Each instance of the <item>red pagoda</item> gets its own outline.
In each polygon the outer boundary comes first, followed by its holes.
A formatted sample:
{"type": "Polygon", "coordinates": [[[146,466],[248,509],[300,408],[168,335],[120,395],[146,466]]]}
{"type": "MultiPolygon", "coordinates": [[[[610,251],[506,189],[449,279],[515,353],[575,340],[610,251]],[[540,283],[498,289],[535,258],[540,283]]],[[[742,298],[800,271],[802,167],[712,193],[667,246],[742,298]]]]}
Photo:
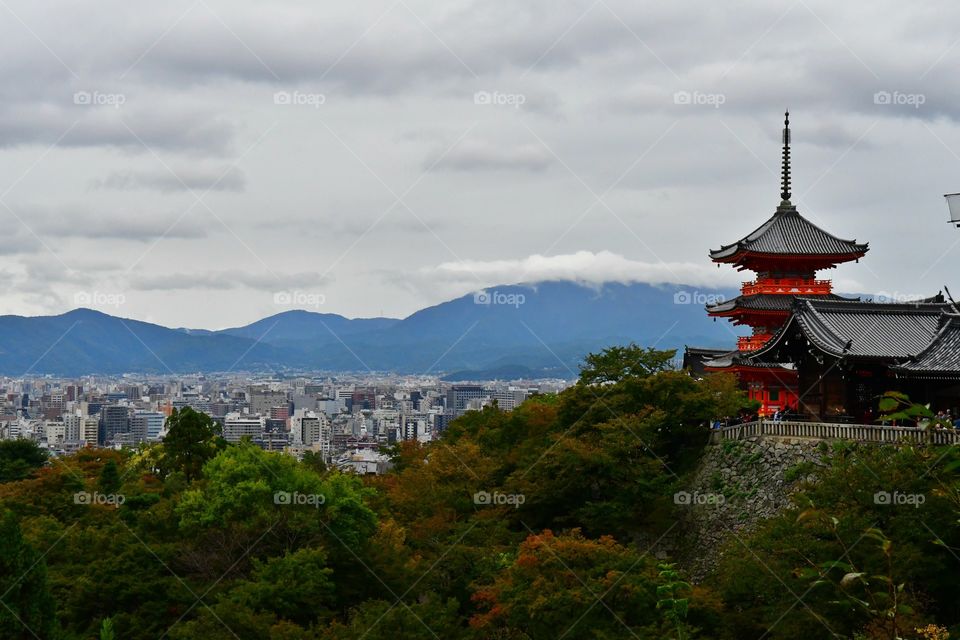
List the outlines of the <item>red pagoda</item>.
{"type": "Polygon", "coordinates": [[[821,229],[802,216],[791,202],[790,149],[789,113],[785,113],[783,136],[781,201],[772,217],[744,238],[709,253],[713,262],[733,265],[739,270],[754,271],[757,277],[742,286],[741,295],[731,300],[707,306],[709,316],[729,319],[736,325],[748,325],[752,330],[750,335],[738,338],[737,349],[733,351],[688,348],[686,361],[694,368],[709,372],[724,371],[736,374],[752,399],[761,402],[761,415],[770,415],[776,411],[796,408],[798,401],[798,372],[790,365],[763,362],[747,356],[763,346],[790,318],[796,297],[807,299],[844,300],[832,292],[832,281],[817,278],[817,271],[834,268],[841,263],[858,260],[868,251],[868,245],[838,238],[821,229]]]}

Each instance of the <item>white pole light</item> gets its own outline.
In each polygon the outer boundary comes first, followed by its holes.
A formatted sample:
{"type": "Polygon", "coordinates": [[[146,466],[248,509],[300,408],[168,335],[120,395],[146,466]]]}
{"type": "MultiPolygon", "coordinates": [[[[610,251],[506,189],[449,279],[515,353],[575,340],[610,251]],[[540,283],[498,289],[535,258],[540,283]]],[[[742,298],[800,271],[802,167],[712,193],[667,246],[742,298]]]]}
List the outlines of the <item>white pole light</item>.
{"type": "Polygon", "coordinates": [[[955,193],[951,194],[945,194],[944,196],[947,202],[949,209],[949,215],[950,217],[949,222],[960,227],[960,193],[955,193]]]}

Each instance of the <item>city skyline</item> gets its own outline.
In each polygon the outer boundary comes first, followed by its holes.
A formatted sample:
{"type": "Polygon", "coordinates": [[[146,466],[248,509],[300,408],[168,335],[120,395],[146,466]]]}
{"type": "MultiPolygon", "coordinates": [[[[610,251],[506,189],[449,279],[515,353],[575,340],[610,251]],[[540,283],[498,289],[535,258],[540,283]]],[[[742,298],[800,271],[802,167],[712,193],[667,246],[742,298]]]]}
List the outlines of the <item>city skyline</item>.
{"type": "Polygon", "coordinates": [[[949,284],[958,238],[944,226],[942,194],[956,190],[960,132],[949,71],[960,54],[947,18],[958,10],[948,6],[903,17],[901,7],[869,14],[823,2],[745,5],[735,14],[679,6],[644,9],[613,1],[579,5],[482,6],[477,4],[376,3],[342,10],[290,3],[264,11],[249,3],[195,2],[136,8],[115,2],[94,13],[63,3],[54,21],[43,7],[10,2],[0,48],[6,62],[0,97],[0,212],[8,222],[1,249],[4,313],[44,316],[81,306],[172,327],[236,327],[291,307],[277,304],[277,294],[302,295],[302,308],[354,317],[399,316],[485,287],[543,280],[667,282],[701,287],[736,286],[736,275],[713,268],[705,253],[728,229],[766,220],[776,206],[779,123],[785,107],[793,112],[795,204],[814,223],[874,247],[869,265],[843,266],[832,275],[839,291],[925,296],[949,284]]]}

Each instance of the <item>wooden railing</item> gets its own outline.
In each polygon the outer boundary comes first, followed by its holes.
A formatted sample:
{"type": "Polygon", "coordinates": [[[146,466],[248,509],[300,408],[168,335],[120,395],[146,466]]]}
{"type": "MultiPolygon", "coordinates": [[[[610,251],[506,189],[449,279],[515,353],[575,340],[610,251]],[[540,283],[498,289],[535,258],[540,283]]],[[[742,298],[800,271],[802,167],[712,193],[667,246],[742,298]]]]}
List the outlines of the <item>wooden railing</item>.
{"type": "Polygon", "coordinates": [[[738,337],[737,342],[738,350],[743,352],[746,351],[752,351],[761,348],[772,336],[772,334],[754,334],[754,335],[738,337]]]}
{"type": "Polygon", "coordinates": [[[727,426],[712,430],[710,442],[714,444],[729,440],[738,440],[757,437],[767,437],[789,439],[834,440],[844,440],[865,443],[922,443],[938,445],[960,444],[960,431],[953,429],[927,429],[916,427],[810,422],[760,420],[736,425],[727,426]]]}
{"type": "Polygon", "coordinates": [[[741,289],[742,295],[749,295],[765,293],[772,294],[789,294],[802,295],[829,294],[832,290],[832,284],[830,280],[820,280],[796,278],[761,278],[754,281],[744,282],[741,289]]]}

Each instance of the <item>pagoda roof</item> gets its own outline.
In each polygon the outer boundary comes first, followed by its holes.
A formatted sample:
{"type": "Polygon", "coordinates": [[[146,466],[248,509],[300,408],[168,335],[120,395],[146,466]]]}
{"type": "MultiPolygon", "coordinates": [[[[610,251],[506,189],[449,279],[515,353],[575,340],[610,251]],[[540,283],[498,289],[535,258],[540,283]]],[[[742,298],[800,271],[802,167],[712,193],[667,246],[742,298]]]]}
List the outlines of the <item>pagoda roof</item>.
{"type": "Polygon", "coordinates": [[[928,346],[914,357],[899,366],[891,367],[897,373],[926,378],[960,378],[960,316],[956,313],[945,313],[940,318],[940,329],[928,346]]]}
{"type": "Polygon", "coordinates": [[[738,367],[768,369],[783,369],[790,370],[794,369],[793,363],[781,363],[756,360],[748,357],[747,352],[734,351],[715,359],[704,361],[704,366],[710,369],[718,369],[738,367]]]}
{"type": "Polygon", "coordinates": [[[899,361],[914,357],[928,347],[938,334],[942,315],[953,308],[939,296],[922,301],[903,303],[882,303],[845,300],[828,300],[799,297],[795,299],[793,313],[790,318],[764,346],[751,353],[750,357],[762,359],[769,356],[782,344],[799,333],[815,348],[830,356],[893,361],[899,361]]]}
{"type": "Polygon", "coordinates": [[[730,349],[707,348],[686,346],[683,357],[683,368],[688,369],[692,372],[699,375],[705,373],[704,366],[704,362],[724,355],[728,353],[730,349]]]}
{"type": "Polygon", "coordinates": [[[684,367],[696,373],[704,373],[706,368],[713,369],[720,369],[738,366],[749,368],[780,368],[790,370],[795,366],[789,363],[761,362],[750,360],[745,357],[747,353],[738,350],[707,348],[687,347],[684,356],[684,367]]]}
{"type": "MultiPolygon", "coordinates": [[[[740,310],[753,311],[791,312],[795,295],[785,294],[752,294],[754,295],[741,296],[705,307],[709,314],[724,314],[740,310]]],[[[803,296],[810,299],[841,300],[847,300],[835,294],[803,296]]]]}
{"type": "Polygon", "coordinates": [[[825,231],[812,223],[801,215],[794,205],[784,203],[779,206],[773,216],[751,233],[740,240],[710,252],[711,259],[716,262],[737,262],[748,253],[765,256],[820,257],[833,257],[839,262],[856,259],[863,256],[868,250],[868,243],[858,243],[854,240],[841,239],[825,231]]]}

